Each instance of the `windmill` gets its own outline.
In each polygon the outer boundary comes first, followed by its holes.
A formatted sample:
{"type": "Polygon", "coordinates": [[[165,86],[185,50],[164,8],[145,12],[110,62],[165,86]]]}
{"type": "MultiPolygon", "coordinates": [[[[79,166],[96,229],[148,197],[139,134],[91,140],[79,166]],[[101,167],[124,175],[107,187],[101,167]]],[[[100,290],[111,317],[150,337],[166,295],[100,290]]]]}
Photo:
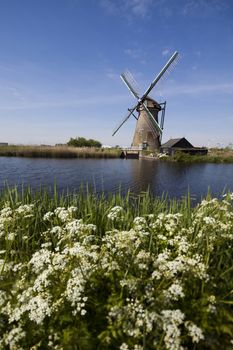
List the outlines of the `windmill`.
{"type": "Polygon", "coordinates": [[[165,73],[169,72],[170,68],[176,65],[178,56],[178,52],[176,50],[174,53],[159,73],[155,78],[142,96],[140,97],[138,92],[138,88],[134,79],[130,72],[122,73],[120,76],[123,81],[131,93],[137,100],[137,104],[132,107],[128,109],[128,113],[114,130],[112,136],[114,136],[124,123],[133,115],[137,121],[136,127],[134,135],[132,144],[132,148],[143,149],[147,149],[153,151],[159,150],[161,143],[162,135],[164,124],[165,111],[166,107],[166,102],[160,104],[150,97],[149,98],[149,94],[158,82],[163,78],[165,73]],[[158,116],[159,112],[161,112],[160,123],[158,116]],[[135,116],[135,110],[138,113],[135,116]]]}

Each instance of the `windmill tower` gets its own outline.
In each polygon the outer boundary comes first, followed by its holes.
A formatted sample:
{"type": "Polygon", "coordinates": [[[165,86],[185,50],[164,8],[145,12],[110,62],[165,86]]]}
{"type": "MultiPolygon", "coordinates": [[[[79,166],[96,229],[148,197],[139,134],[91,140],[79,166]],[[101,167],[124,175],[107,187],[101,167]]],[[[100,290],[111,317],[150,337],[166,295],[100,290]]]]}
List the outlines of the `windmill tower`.
{"type": "Polygon", "coordinates": [[[171,57],[159,73],[155,78],[142,96],[140,97],[135,86],[135,82],[131,74],[127,73],[121,74],[121,78],[131,93],[137,100],[137,104],[131,108],[128,109],[129,113],[123,119],[121,122],[115,129],[112,136],[114,136],[121,127],[129,118],[132,114],[137,120],[137,122],[134,135],[132,144],[132,148],[143,149],[147,149],[153,151],[159,150],[161,145],[162,134],[164,125],[164,121],[166,105],[166,102],[160,104],[150,97],[149,98],[149,94],[155,86],[161,79],[171,66],[172,64],[173,66],[177,63],[178,53],[177,50],[171,57]],[[159,120],[159,112],[161,112],[160,122],[159,120]],[[138,113],[135,116],[135,110],[138,113]]]}

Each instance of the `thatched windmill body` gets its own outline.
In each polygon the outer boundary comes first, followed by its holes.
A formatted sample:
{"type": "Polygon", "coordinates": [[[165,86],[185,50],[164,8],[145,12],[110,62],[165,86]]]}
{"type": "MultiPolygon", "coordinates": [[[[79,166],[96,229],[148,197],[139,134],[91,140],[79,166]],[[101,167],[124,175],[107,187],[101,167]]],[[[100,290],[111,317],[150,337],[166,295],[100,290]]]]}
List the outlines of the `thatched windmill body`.
{"type": "Polygon", "coordinates": [[[121,78],[131,93],[137,100],[137,104],[131,108],[128,109],[129,113],[123,119],[119,125],[114,129],[113,136],[114,136],[124,123],[133,115],[137,121],[134,135],[132,144],[132,148],[145,149],[153,151],[159,150],[161,143],[162,135],[164,124],[165,110],[166,106],[166,102],[160,104],[153,99],[149,97],[149,94],[155,86],[160,80],[168,70],[168,69],[172,64],[175,65],[177,61],[178,53],[179,52],[175,52],[150,85],[141,98],[135,87],[134,80],[131,74],[127,74],[125,73],[121,74],[121,78]],[[160,122],[159,120],[159,112],[161,112],[160,122]],[[137,116],[135,113],[136,110],[137,116]]]}

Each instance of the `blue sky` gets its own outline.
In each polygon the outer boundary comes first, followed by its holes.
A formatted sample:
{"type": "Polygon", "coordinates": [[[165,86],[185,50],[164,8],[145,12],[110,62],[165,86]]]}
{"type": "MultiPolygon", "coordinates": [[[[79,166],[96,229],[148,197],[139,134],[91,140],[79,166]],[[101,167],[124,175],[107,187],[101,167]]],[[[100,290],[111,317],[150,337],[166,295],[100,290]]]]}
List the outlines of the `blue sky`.
{"type": "Polygon", "coordinates": [[[161,84],[155,87],[151,95],[160,102],[166,99],[167,103],[163,141],[171,137],[185,137],[195,145],[224,146],[233,142],[233,1],[228,0],[21,0],[0,0],[0,118],[1,122],[0,135],[0,142],[32,144],[50,144],[67,142],[70,137],[82,136],[99,140],[104,144],[117,145],[130,145],[135,125],[135,119],[131,118],[113,138],[112,131],[135,101],[120,79],[119,74],[127,68],[131,71],[138,83],[142,94],[150,83],[175,50],[181,54],[180,62],[161,84]]]}

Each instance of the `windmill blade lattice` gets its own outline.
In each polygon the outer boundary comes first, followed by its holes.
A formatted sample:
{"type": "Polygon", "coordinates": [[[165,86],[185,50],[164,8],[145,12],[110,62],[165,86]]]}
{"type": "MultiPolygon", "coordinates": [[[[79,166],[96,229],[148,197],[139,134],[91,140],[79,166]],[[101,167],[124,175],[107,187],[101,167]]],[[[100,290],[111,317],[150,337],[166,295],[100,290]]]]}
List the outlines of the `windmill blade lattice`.
{"type": "Polygon", "coordinates": [[[142,101],[147,97],[154,87],[163,76],[164,74],[175,60],[178,58],[178,53],[176,50],[169,60],[162,69],[152,82],[143,95],[141,99],[142,101]]]}
{"type": "Polygon", "coordinates": [[[173,71],[177,65],[180,61],[181,60],[181,56],[179,54],[169,67],[164,73],[156,84],[157,90],[158,91],[160,96],[162,97],[162,94],[160,90],[162,87],[164,83],[169,77],[170,75],[173,71]]]}
{"type": "Polygon", "coordinates": [[[121,76],[125,78],[126,81],[130,84],[137,96],[137,98],[139,98],[140,92],[139,85],[138,83],[131,72],[128,69],[124,71],[121,75],[121,76]]]}
{"type": "Polygon", "coordinates": [[[129,71],[128,70],[128,74],[126,73],[122,73],[120,76],[122,80],[125,84],[133,96],[138,100],[139,98],[139,94],[137,90],[137,84],[133,78],[133,77],[129,71]]]}

